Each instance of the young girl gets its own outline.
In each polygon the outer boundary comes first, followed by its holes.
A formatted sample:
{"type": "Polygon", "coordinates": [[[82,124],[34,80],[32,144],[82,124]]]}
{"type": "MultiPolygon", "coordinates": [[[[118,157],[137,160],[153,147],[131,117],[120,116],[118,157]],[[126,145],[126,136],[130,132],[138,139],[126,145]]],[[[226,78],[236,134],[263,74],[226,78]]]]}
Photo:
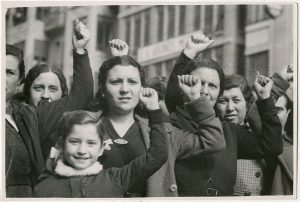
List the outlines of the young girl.
{"type": "Polygon", "coordinates": [[[144,181],[160,168],[167,161],[167,151],[168,151],[162,119],[162,113],[158,105],[158,97],[155,90],[148,88],[143,88],[140,94],[140,100],[146,107],[149,112],[151,133],[151,143],[148,152],[133,160],[130,164],[120,168],[115,168],[103,169],[101,164],[97,161],[98,157],[102,155],[104,148],[109,149],[109,142],[103,141],[104,131],[103,124],[95,114],[85,111],[75,111],[64,114],[60,122],[59,127],[60,135],[62,138],[60,142],[60,151],[55,162],[50,170],[51,175],[40,183],[35,188],[35,196],[40,197],[122,197],[131,186],[145,183],[144,181]]]}

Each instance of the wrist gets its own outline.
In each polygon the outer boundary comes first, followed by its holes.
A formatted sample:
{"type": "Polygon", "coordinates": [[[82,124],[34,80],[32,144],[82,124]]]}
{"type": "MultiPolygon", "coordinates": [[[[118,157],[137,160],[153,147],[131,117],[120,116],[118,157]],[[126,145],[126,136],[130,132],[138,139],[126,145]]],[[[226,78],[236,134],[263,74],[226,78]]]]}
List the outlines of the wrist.
{"type": "Polygon", "coordinates": [[[189,102],[193,102],[201,97],[200,96],[199,94],[196,94],[188,96],[189,100],[189,102]]]}
{"type": "Polygon", "coordinates": [[[156,110],[160,109],[158,102],[157,104],[155,104],[147,105],[146,108],[148,111],[156,110]]]}
{"type": "Polygon", "coordinates": [[[196,54],[195,50],[191,49],[184,49],[183,51],[186,56],[191,59],[194,59],[197,53],[196,54]]]}
{"type": "Polygon", "coordinates": [[[264,100],[270,97],[270,94],[266,94],[258,96],[258,100],[264,100]]]}

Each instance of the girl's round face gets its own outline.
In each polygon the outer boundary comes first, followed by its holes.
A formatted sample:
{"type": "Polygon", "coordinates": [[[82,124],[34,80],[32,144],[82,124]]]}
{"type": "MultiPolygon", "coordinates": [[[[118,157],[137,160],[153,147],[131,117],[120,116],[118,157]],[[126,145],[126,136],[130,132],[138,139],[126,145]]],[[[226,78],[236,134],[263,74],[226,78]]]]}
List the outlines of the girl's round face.
{"type": "Polygon", "coordinates": [[[243,123],[246,116],[247,108],[246,100],[245,99],[239,87],[235,87],[227,90],[224,90],[223,95],[219,97],[217,104],[217,111],[218,117],[222,120],[233,123],[239,125],[243,123]]]}
{"type": "Polygon", "coordinates": [[[11,97],[15,94],[17,87],[20,82],[20,76],[19,65],[19,61],[17,57],[12,55],[6,55],[6,101],[10,101],[11,97]]]}
{"type": "Polygon", "coordinates": [[[120,114],[125,114],[133,112],[139,101],[139,93],[141,89],[141,81],[140,74],[138,68],[130,65],[128,66],[119,65],[115,65],[112,69],[109,70],[106,80],[105,84],[104,95],[108,108],[109,113],[120,114]]]}
{"type": "Polygon", "coordinates": [[[214,106],[217,100],[220,90],[220,80],[219,75],[217,71],[213,69],[204,67],[200,67],[202,68],[198,68],[192,71],[190,75],[195,76],[197,76],[201,81],[201,96],[205,96],[209,99],[212,106],[214,106]]]}
{"type": "Polygon", "coordinates": [[[58,77],[55,73],[51,72],[44,72],[46,73],[41,73],[33,82],[30,87],[30,97],[29,102],[34,105],[37,106],[40,100],[44,100],[53,101],[60,99],[62,96],[62,90],[60,81],[58,77]]]}
{"type": "Polygon", "coordinates": [[[87,168],[94,164],[98,159],[98,158],[102,153],[102,148],[100,138],[97,132],[95,124],[85,124],[83,125],[74,125],[70,134],[66,138],[64,142],[63,148],[63,152],[64,160],[70,165],[74,168],[78,170],[82,170],[87,168]]]}

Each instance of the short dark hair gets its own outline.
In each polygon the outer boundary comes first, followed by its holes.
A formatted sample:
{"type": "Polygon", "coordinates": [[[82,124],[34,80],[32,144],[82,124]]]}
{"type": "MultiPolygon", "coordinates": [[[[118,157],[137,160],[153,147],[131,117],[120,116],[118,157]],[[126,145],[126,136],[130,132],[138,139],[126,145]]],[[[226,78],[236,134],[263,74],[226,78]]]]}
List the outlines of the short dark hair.
{"type": "Polygon", "coordinates": [[[228,90],[234,88],[240,88],[240,89],[247,104],[247,106],[248,110],[252,102],[250,102],[253,96],[251,89],[244,77],[240,75],[234,74],[230,75],[226,75],[224,81],[224,90],[228,90]]]}
{"type": "Polygon", "coordinates": [[[142,86],[146,85],[145,84],[145,74],[140,64],[131,57],[127,55],[122,55],[124,56],[116,56],[109,59],[103,62],[99,70],[98,81],[98,92],[96,93],[94,106],[92,107],[100,109],[105,111],[108,110],[105,98],[104,99],[102,95],[104,91],[105,84],[109,70],[110,70],[116,65],[132,66],[137,68],[139,72],[142,86]]]}
{"type": "Polygon", "coordinates": [[[146,83],[146,86],[154,89],[157,91],[159,100],[164,100],[166,92],[167,84],[167,78],[165,77],[159,76],[155,76],[157,77],[152,77],[147,79],[145,83],[146,83]]]}
{"type": "Polygon", "coordinates": [[[285,97],[286,101],[286,109],[288,110],[292,110],[293,106],[293,104],[285,92],[282,96],[285,97]]]}
{"type": "Polygon", "coordinates": [[[6,44],[6,55],[11,55],[17,57],[19,61],[19,65],[18,68],[20,73],[19,78],[24,78],[25,74],[25,68],[23,51],[19,48],[15,46],[8,44],[6,44]]]}
{"type": "Polygon", "coordinates": [[[78,111],[65,112],[61,118],[60,119],[58,125],[58,129],[59,137],[61,137],[64,143],[65,140],[71,132],[73,128],[74,125],[79,125],[92,124],[96,126],[97,132],[102,143],[104,135],[104,130],[103,125],[99,118],[99,115],[95,113],[87,111],[81,110],[76,110],[78,111]]]}
{"type": "Polygon", "coordinates": [[[65,76],[60,68],[54,65],[48,64],[40,64],[36,65],[30,69],[25,79],[25,82],[23,90],[24,94],[26,97],[28,103],[30,96],[30,88],[35,79],[41,74],[43,73],[52,72],[57,75],[58,78],[60,82],[61,86],[62,93],[62,97],[64,97],[68,95],[68,89],[65,76]]]}

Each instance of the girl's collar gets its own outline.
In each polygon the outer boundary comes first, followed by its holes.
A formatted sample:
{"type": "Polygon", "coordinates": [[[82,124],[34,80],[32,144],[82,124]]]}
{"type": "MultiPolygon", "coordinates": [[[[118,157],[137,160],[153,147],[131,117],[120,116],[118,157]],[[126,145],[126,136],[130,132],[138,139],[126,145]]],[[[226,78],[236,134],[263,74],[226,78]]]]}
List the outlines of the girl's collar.
{"type": "Polygon", "coordinates": [[[99,173],[99,172],[103,170],[103,167],[97,160],[94,164],[87,168],[82,170],[77,170],[65,164],[61,158],[60,157],[57,161],[57,164],[54,171],[55,171],[55,173],[61,176],[71,177],[72,176],[84,176],[95,175],[99,173]]]}

